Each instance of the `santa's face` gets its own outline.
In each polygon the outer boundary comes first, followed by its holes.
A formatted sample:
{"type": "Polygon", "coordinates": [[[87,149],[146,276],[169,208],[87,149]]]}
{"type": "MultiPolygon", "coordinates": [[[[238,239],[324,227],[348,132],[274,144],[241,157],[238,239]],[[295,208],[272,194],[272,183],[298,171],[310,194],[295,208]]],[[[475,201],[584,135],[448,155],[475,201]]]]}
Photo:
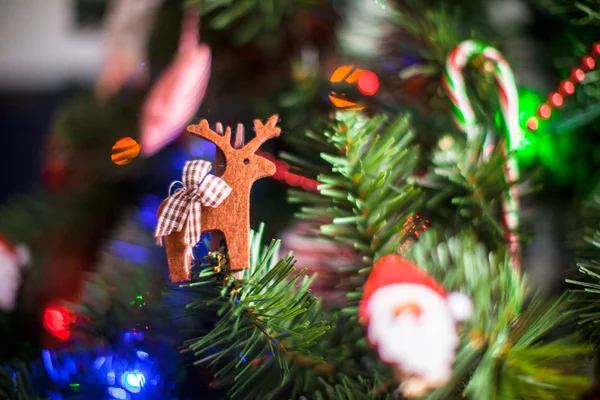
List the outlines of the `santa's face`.
{"type": "Polygon", "coordinates": [[[434,291],[422,285],[410,284],[392,284],[379,289],[371,296],[368,306],[370,317],[368,329],[369,340],[376,346],[382,360],[395,366],[407,375],[415,375],[421,377],[435,386],[441,386],[450,379],[456,351],[459,341],[456,329],[456,323],[445,298],[434,291]]]}
{"type": "Polygon", "coordinates": [[[4,245],[0,244],[0,310],[5,311],[10,311],[15,308],[16,294],[21,282],[21,271],[19,267],[20,262],[16,254],[11,251],[4,245]]]}

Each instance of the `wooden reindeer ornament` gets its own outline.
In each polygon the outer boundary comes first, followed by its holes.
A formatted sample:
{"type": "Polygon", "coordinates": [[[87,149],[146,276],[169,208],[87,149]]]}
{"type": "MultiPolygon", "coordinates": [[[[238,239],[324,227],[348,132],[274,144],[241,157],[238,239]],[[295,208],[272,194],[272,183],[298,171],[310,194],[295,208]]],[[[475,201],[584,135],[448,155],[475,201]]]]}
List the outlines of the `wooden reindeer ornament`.
{"type": "Polygon", "coordinates": [[[239,125],[234,146],[231,142],[231,130],[228,126],[225,133],[221,135],[222,128],[215,131],[211,130],[207,121],[203,120],[197,125],[192,125],[187,128],[192,134],[213,142],[222,153],[226,165],[224,173],[219,177],[208,174],[211,164],[205,161],[197,160],[186,163],[183,180],[184,187],[165,200],[158,209],[159,221],[155,234],[159,240],[164,239],[171,276],[171,280],[175,282],[189,279],[192,257],[192,248],[199,240],[201,233],[213,232],[222,234],[227,244],[230,269],[235,271],[247,268],[249,264],[249,244],[250,222],[249,207],[250,191],[254,182],[259,179],[274,175],[276,168],[272,162],[255,153],[265,141],[280,135],[280,128],[276,126],[279,117],[275,114],[264,124],[259,120],[254,120],[255,137],[247,144],[243,145],[243,131],[239,125]]]}

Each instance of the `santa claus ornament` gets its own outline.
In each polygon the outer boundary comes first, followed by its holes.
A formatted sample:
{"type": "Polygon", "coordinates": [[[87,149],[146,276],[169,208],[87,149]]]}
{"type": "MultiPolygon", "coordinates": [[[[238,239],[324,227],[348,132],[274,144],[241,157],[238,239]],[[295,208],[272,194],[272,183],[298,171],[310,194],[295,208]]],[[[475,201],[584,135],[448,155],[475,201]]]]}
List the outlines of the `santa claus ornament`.
{"type": "Polygon", "coordinates": [[[367,282],[359,308],[359,318],[367,327],[368,340],[377,350],[382,361],[392,365],[401,384],[399,389],[405,398],[417,398],[423,396],[433,389],[443,386],[450,380],[459,339],[457,323],[468,320],[472,312],[472,303],[468,297],[460,293],[448,293],[431,277],[425,271],[398,255],[386,255],[378,260],[374,266],[367,282]]]}
{"type": "Polygon", "coordinates": [[[9,312],[14,309],[18,290],[21,284],[21,267],[25,266],[29,261],[29,251],[24,245],[15,246],[0,233],[0,311],[9,312]]]}

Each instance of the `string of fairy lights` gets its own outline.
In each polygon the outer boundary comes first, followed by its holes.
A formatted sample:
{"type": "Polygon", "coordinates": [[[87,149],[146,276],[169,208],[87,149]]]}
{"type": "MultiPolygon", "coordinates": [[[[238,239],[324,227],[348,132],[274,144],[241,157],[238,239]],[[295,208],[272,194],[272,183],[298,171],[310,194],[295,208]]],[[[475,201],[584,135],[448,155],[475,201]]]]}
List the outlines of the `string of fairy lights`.
{"type": "Polygon", "coordinates": [[[557,90],[552,92],[548,96],[547,101],[539,106],[536,115],[528,117],[526,126],[529,131],[536,131],[539,127],[539,120],[548,120],[552,115],[553,111],[563,106],[565,98],[574,94],[577,86],[585,81],[586,77],[586,73],[595,69],[597,65],[596,61],[600,56],[600,42],[596,42],[592,46],[590,51],[585,55],[582,58],[579,66],[575,67],[571,70],[569,78],[560,82],[557,90]]]}

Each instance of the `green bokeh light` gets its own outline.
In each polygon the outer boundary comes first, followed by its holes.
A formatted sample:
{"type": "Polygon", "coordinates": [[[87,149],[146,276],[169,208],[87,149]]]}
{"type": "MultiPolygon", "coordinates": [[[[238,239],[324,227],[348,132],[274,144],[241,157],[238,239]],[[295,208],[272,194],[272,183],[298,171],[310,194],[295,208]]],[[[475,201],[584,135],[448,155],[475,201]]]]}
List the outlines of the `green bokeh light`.
{"type": "MultiPolygon", "coordinates": [[[[547,120],[538,119],[538,129],[534,131],[527,130],[527,122],[530,117],[536,116],[538,107],[544,103],[544,99],[532,90],[522,88],[518,89],[519,97],[519,120],[524,138],[519,149],[516,154],[520,165],[524,168],[541,168],[555,180],[567,185],[578,173],[577,169],[581,167],[576,160],[577,147],[574,135],[569,131],[553,131],[549,129],[559,117],[559,111],[553,110],[551,118],[547,120]]],[[[501,112],[497,112],[495,118],[497,127],[502,126],[501,112]]]]}

